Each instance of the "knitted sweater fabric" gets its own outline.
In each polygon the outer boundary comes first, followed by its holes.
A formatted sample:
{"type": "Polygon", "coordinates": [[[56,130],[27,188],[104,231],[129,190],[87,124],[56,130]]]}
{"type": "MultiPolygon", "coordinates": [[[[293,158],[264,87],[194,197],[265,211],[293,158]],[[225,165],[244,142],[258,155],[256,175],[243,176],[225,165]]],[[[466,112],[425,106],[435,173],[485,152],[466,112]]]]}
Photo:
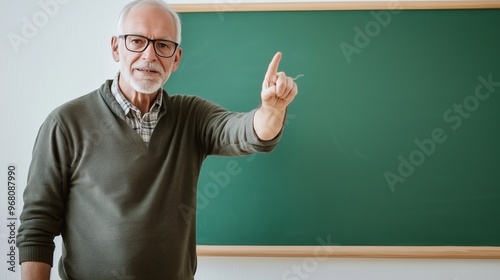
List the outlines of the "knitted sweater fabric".
{"type": "Polygon", "coordinates": [[[140,137],[124,120],[124,113],[110,90],[112,81],[108,80],[99,89],[56,108],[42,124],[35,142],[24,198],[24,205],[17,241],[21,261],[38,261],[52,264],[54,248],[54,236],[62,235],[62,256],[59,262],[59,275],[63,280],[90,279],[168,279],[193,280],[196,269],[196,223],[195,210],[188,216],[183,209],[195,209],[197,182],[204,159],[209,155],[237,156],[258,152],[269,152],[277,145],[282,133],[270,141],[260,141],[253,128],[253,116],[256,110],[246,113],[232,112],[199,97],[183,95],[169,95],[164,91],[159,121],[147,146],[140,137]]]}

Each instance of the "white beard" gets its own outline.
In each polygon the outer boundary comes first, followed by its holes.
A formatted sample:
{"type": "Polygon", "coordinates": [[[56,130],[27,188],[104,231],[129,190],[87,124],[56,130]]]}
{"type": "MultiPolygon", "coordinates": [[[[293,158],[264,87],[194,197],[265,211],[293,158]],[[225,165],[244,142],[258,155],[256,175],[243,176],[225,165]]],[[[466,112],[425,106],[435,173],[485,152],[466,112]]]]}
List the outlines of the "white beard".
{"type": "Polygon", "coordinates": [[[144,78],[140,80],[137,79],[133,77],[130,80],[130,84],[134,90],[138,92],[138,93],[147,94],[153,94],[157,92],[163,85],[162,81],[159,79],[150,79],[144,78]]]}
{"type": "MultiPolygon", "coordinates": [[[[137,92],[143,94],[155,94],[162,87],[164,83],[161,77],[166,73],[158,65],[153,63],[147,62],[137,62],[131,67],[136,68],[146,68],[151,69],[160,73],[159,77],[146,76],[136,77],[132,73],[125,65],[121,65],[121,72],[123,76],[129,83],[132,88],[137,92]]],[[[169,80],[168,79],[171,73],[169,71],[165,80],[169,80]]]]}

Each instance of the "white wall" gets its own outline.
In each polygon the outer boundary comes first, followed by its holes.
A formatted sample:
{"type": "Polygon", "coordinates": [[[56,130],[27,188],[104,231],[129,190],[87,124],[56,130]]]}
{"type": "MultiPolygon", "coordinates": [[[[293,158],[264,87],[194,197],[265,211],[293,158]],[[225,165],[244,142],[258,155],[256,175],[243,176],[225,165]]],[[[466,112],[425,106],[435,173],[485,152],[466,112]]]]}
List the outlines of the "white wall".
{"type": "MultiPolygon", "coordinates": [[[[127,0],[103,1],[52,0],[20,1],[8,0],[1,3],[0,16],[1,80],[1,101],[0,173],[4,187],[7,180],[7,167],[12,164],[16,165],[17,202],[14,217],[18,218],[22,204],[22,194],[30,160],[30,154],[38,128],[49,112],[62,103],[95,89],[105,80],[114,76],[117,69],[110,52],[110,38],[114,33],[118,13],[127,0]]],[[[196,280],[273,279],[354,279],[389,280],[394,279],[479,280],[500,279],[500,260],[407,260],[359,259],[257,258],[222,258],[200,257],[196,280]]],[[[16,272],[9,271],[10,248],[9,237],[7,204],[8,198],[6,190],[3,186],[0,190],[0,279],[20,279],[18,267],[14,267],[16,272]]],[[[218,2],[227,3],[256,2],[235,0],[218,2]]],[[[58,279],[55,265],[52,279],[58,279]]],[[[216,1],[208,0],[203,2],[212,4],[216,1]]],[[[187,3],[179,0],[170,3],[187,3]]],[[[61,255],[57,249],[56,259],[61,255]]]]}
{"type": "Polygon", "coordinates": [[[196,280],[289,280],[304,280],[308,279],[321,280],[487,280],[500,279],[500,260],[429,260],[391,259],[325,259],[297,258],[211,258],[199,258],[200,266],[197,275],[196,280]]]}

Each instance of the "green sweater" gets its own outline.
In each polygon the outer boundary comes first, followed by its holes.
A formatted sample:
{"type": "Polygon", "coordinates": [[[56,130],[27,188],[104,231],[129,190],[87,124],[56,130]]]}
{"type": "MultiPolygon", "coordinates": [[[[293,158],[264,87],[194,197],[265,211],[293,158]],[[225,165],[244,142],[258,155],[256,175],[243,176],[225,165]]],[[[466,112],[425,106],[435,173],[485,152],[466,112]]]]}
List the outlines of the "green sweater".
{"type": "Polygon", "coordinates": [[[63,242],[62,255],[59,265],[59,274],[62,279],[87,279],[91,280],[108,279],[193,279],[196,268],[196,218],[186,215],[185,208],[195,209],[196,205],[196,187],[202,163],[207,155],[243,155],[255,152],[270,152],[277,144],[281,135],[271,141],[260,141],[253,130],[253,111],[248,113],[235,113],[197,97],[178,95],[168,96],[165,91],[159,120],[148,147],[134,130],[126,124],[123,111],[110,91],[110,79],[97,90],[63,105],[52,112],[41,126],[34,148],[26,189],[24,193],[24,204],[17,242],[20,254],[20,262],[32,260],[52,264],[55,236],[61,234],[63,242]]]}

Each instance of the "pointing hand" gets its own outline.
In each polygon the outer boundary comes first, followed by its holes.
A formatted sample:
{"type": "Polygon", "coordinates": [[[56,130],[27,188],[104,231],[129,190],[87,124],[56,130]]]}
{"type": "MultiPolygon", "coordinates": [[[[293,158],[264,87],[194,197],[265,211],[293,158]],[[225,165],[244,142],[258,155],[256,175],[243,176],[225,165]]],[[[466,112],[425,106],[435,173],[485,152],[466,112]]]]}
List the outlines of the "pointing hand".
{"type": "Polygon", "coordinates": [[[261,96],[262,102],[262,106],[265,107],[283,110],[290,104],[298,93],[298,89],[296,84],[292,78],[287,76],[284,72],[278,72],[279,63],[282,57],[281,52],[277,52],[273,58],[268,68],[263,82],[261,96]]]}

